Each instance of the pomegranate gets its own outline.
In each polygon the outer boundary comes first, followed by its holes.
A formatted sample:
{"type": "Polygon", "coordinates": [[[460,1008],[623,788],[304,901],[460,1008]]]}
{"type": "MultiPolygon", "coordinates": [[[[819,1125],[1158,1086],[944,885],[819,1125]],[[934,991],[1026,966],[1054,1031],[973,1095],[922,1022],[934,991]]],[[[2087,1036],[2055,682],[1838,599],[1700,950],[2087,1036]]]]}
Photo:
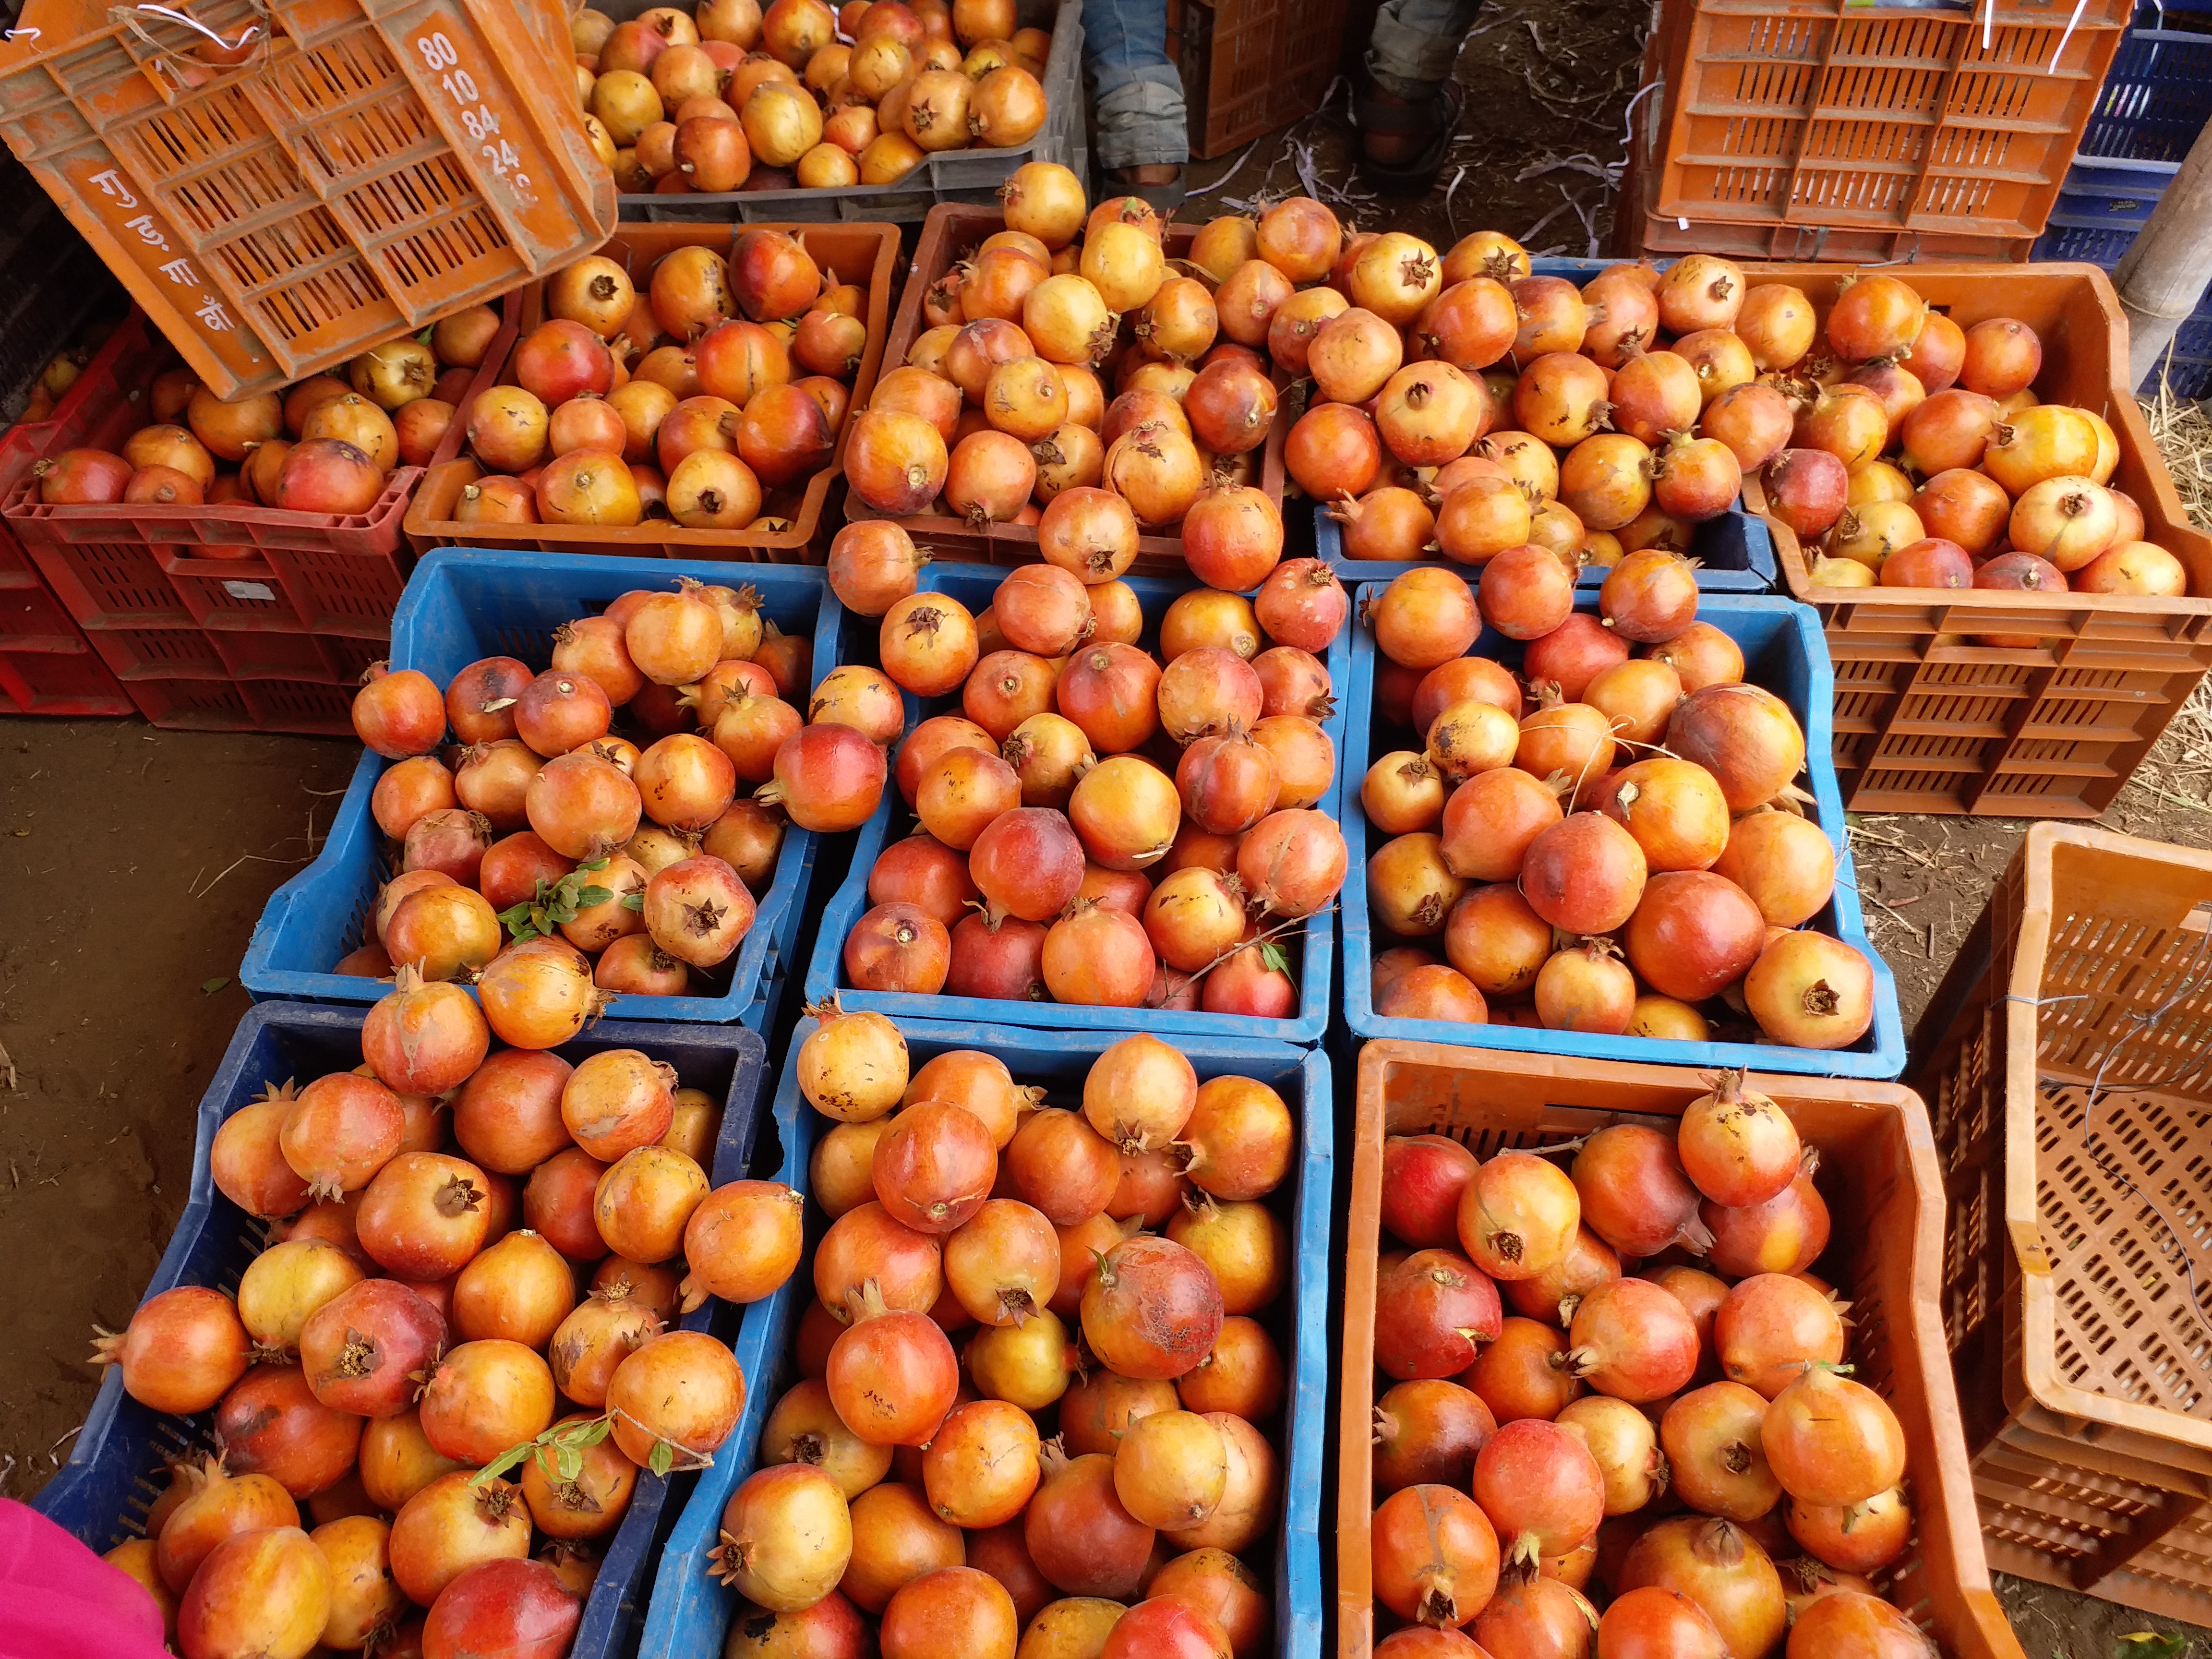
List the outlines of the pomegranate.
{"type": "Polygon", "coordinates": [[[1560,1259],[1572,1244],[1579,1218],[1579,1201],[1571,1180],[1555,1166],[1528,1152],[1504,1152],[1481,1165],[1461,1193],[1456,1223],[1460,1241],[1472,1261],[1495,1279],[1523,1279],[1535,1277],[1560,1259]]]}
{"type": "Polygon", "coordinates": [[[1778,1040],[1805,1047],[1837,1049],[1857,1042],[1873,1024],[1875,985],[1873,970],[1865,956],[1852,946],[1814,932],[1785,932],[1766,946],[1745,977],[1745,1002],[1762,1029],[1778,1040]]]}
{"type": "Polygon", "coordinates": [[[1667,1291],[1642,1279],[1626,1278],[1602,1284],[1588,1291],[1576,1308],[1569,1332],[1568,1366],[1601,1393],[1636,1404],[1666,1398],[1687,1384],[1696,1370],[1700,1350],[1696,1327],[1680,1303],[1667,1291]]]}
{"type": "Polygon", "coordinates": [[[98,1328],[93,1364],[121,1366],[125,1391],[155,1411],[185,1415],[209,1410],[246,1373],[250,1346],[247,1332],[230,1299],[212,1289],[181,1285],[152,1297],[136,1311],[122,1334],[107,1333],[98,1328]]]}
{"type": "Polygon", "coordinates": [[[1795,1125],[1771,1099],[1747,1089],[1742,1070],[1724,1071],[1711,1080],[1711,1091],[1685,1109],[1678,1132],[1677,1148],[1686,1172],[1704,1195],[1723,1206],[1741,1207],[1764,1204],[1785,1191],[1797,1176],[1801,1143],[1795,1125]]]}
{"type": "Polygon", "coordinates": [[[1453,1377],[1474,1362],[1480,1344],[1496,1339],[1503,1316],[1497,1289],[1489,1277],[1454,1250],[1423,1249],[1380,1271],[1376,1289],[1376,1364],[1389,1375],[1400,1379],[1453,1377]]]}
{"type": "Polygon", "coordinates": [[[1439,1630],[1455,1629],[1472,1622],[1489,1602],[1500,1577],[1499,1541],[1491,1519],[1477,1502],[1446,1486],[1431,1484],[1409,1486],[1393,1493],[1378,1506],[1372,1521],[1373,1583],[1376,1598],[1400,1618],[1439,1630]]]}
{"type": "Polygon", "coordinates": [[[1765,1552],[1747,1534],[1728,1519],[1683,1516],[1661,1522],[1645,1532],[1630,1548],[1616,1575],[1628,1589],[1656,1588],[1676,1591],[1703,1608],[1732,1653],[1770,1652],[1781,1642],[1787,1626],[1787,1614],[1778,1575],[1765,1552]]]}
{"type": "Polygon", "coordinates": [[[1579,1547],[1595,1534],[1604,1512],[1604,1484],[1601,1468],[1580,1437],[1553,1423],[1529,1417],[1504,1423],[1478,1452],[1473,1485],[1474,1498],[1498,1531],[1506,1571],[1531,1570],[1540,1559],[1563,1555],[1579,1547]]]}

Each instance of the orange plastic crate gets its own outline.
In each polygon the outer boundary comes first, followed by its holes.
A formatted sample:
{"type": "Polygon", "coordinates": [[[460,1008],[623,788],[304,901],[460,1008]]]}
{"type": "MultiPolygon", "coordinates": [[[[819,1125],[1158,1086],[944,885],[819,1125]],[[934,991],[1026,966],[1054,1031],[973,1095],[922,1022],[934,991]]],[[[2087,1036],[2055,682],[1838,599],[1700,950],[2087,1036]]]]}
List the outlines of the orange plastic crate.
{"type": "Polygon", "coordinates": [[[1777,259],[2023,258],[2047,220],[2128,22],[2131,0],[2086,0],[2077,21],[2070,0],[2014,0],[1943,10],[1851,3],[1850,0],[1675,0],[1666,8],[1652,61],[1662,69],[1660,119],[1646,122],[1642,231],[1644,249],[1777,259]]]}
{"type": "MultiPolygon", "coordinates": [[[[2089,265],[1982,266],[1927,264],[1899,273],[1925,300],[1964,327],[1992,316],[2018,319],[2039,332],[2045,355],[2033,389],[2042,399],[2087,408],[2112,423],[2121,455],[2112,482],[2143,510],[2147,538],[2172,552],[2188,570],[2190,598],[1817,586],[1805,550],[1778,520],[1766,518],[1787,592],[1820,615],[1836,677],[1832,755],[1845,807],[1859,812],[1968,813],[2025,817],[2093,817],[2106,808],[2212,665],[2212,538],[2192,526],[2134,397],[2125,390],[2126,326],[2108,278],[2089,265]],[[1988,631],[2032,643],[1992,647],[1973,638],[1988,631]]],[[[1804,290],[1823,320],[1849,270],[1830,264],[1748,267],[1746,283],[1789,282],[1804,290]]],[[[1745,479],[1746,506],[1764,512],[1762,481],[1745,479]]]]}
{"type": "Polygon", "coordinates": [[[2212,1197],[2202,1130],[2212,1097],[2212,855],[2080,825],[2033,826],[1931,1004],[1916,1040],[1916,1082],[1929,1103],[1947,1182],[1947,1256],[1941,1308],[1958,1376],[1976,1494],[1991,1566],[2196,1624],[2212,1622],[2212,1328],[2201,1294],[2212,1286],[2212,1257],[2201,1222],[2212,1197]]]}
{"type": "Polygon", "coordinates": [[[280,386],[468,305],[490,300],[596,247],[617,221],[612,176],[589,146],[571,81],[565,15],[545,0],[219,0],[195,10],[196,28],[166,7],[111,8],[93,0],[30,0],[0,52],[0,134],[186,359],[200,380],[226,398],[280,386]],[[209,33],[228,44],[251,39],[241,63],[225,63],[209,33]]]}
{"type": "MultiPolygon", "coordinates": [[[[1817,1268],[1851,1304],[1850,1354],[1857,1378],[1887,1397],[1904,1429],[1917,1535],[1900,1559],[1877,1576],[1881,1593],[1930,1632],[1946,1659],[2025,1659],[1993,1594],[1977,1527],[1956,1395],[1936,1303],[1944,1277],[1943,1180],[1922,1101],[1897,1085],[1753,1073],[1748,1086],[1776,1101],[1820,1154],[1818,1178],[1836,1224],[1817,1268]]],[[[1507,1148],[1554,1146],[1622,1121],[1668,1131],[1708,1085],[1698,1070],[1384,1040],[1367,1042],[1359,1054],[1343,1250],[1346,1274],[1338,1447],[1337,1659],[1369,1659],[1377,1636],[1371,1581],[1371,1441],[1376,1375],[1372,1362],[1385,1137],[1438,1133],[1460,1141],[1483,1159],[1507,1148]]]]}
{"type": "Polygon", "coordinates": [[[1336,75],[1346,32],[1346,0],[1167,0],[1168,53],[1179,67],[1189,113],[1189,143],[1194,157],[1218,157],[1257,137],[1309,116],[1320,107],[1336,75]]]}
{"type": "MultiPolygon", "coordinates": [[[[784,563],[820,562],[826,555],[825,520],[831,483],[839,477],[850,417],[839,430],[830,463],[805,483],[787,531],[689,529],[660,517],[631,527],[568,525],[462,523],[453,517],[462,489],[485,475],[478,464],[459,453],[476,397],[494,385],[512,382],[507,370],[512,344],[545,320],[542,286],[520,294],[515,331],[496,337],[406,512],[404,528],[416,554],[446,545],[641,557],[784,563]]],[[[659,259],[679,247],[705,246],[726,253],[738,234],[757,228],[786,231],[802,240],[820,268],[866,291],[867,343],[851,386],[850,410],[865,409],[883,362],[901,274],[900,232],[896,225],[855,222],[758,225],[625,223],[600,252],[623,264],[641,295],[659,259]]]]}

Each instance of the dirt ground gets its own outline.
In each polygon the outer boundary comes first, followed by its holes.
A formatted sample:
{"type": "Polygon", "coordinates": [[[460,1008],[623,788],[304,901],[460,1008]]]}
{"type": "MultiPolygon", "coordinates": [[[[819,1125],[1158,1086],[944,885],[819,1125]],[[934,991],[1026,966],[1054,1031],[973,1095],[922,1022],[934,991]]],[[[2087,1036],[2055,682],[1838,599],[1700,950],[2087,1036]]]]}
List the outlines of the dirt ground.
{"type": "Polygon", "coordinates": [[[0,1493],[23,1498],[49,1478],[90,1404],[98,1376],[84,1362],[94,1323],[119,1328],[141,1297],[189,1194],[197,1103],[249,1000],[235,981],[239,962],[268,895],[318,848],[359,752],[353,744],[307,738],[155,732],[140,720],[0,720],[0,1255],[23,1273],[8,1341],[0,1344],[0,1493]]]}
{"type": "MultiPolygon", "coordinates": [[[[195,1105],[248,1000],[234,981],[239,961],[267,896],[318,848],[358,751],[341,741],[157,732],[139,721],[0,720],[0,1257],[21,1269],[9,1341],[0,1345],[0,1493],[24,1498],[50,1478],[93,1398],[97,1376],[82,1361],[94,1322],[119,1327],[138,1299],[188,1194],[195,1105]]],[[[1473,228],[1500,228],[1538,252],[1590,258],[1615,252],[1609,225],[1649,11],[1642,0],[1505,0],[1486,9],[1459,64],[1466,107],[1438,189],[1415,204],[1380,203],[1358,185],[1343,84],[1320,115],[1193,169],[1189,221],[1246,207],[1256,195],[1312,189],[1360,225],[1409,228],[1443,246],[1473,228]]],[[[1894,971],[1909,1030],[2027,826],[2019,820],[1885,817],[1858,821],[1851,830],[1872,937],[1894,971]]],[[[2132,835],[2212,846],[2212,702],[2186,710],[2102,822],[2132,835]]],[[[2000,1595],[2032,1659],[2110,1659],[2124,1633],[2146,1629],[2205,1633],[2041,1586],[2000,1580],[2000,1595]]]]}

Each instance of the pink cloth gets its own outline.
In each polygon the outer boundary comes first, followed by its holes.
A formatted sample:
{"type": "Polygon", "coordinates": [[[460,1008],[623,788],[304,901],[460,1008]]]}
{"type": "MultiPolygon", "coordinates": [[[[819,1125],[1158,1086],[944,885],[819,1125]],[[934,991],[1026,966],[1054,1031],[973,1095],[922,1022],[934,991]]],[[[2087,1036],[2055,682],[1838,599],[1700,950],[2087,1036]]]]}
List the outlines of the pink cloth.
{"type": "Polygon", "coordinates": [[[164,1659],[161,1614],[144,1589],[44,1516],[13,1499],[0,1498],[0,1659],[164,1659]]]}

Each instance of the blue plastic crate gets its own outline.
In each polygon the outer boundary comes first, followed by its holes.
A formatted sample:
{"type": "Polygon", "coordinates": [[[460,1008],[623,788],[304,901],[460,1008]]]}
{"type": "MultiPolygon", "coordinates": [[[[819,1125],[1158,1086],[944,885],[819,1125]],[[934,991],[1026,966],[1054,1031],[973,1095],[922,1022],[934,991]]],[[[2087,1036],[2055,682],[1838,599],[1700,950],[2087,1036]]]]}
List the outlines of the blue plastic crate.
{"type": "Polygon", "coordinates": [[[2080,159],[2104,163],[2179,164],[2212,113],[2212,33],[2157,27],[2162,20],[2155,8],[2144,6],[2118,48],[2077,151],[2080,159]]]}
{"type": "MultiPolygon", "coordinates": [[[[1341,822],[1352,858],[1343,897],[1346,1024],[1354,1039],[1395,1038],[1511,1050],[1565,1054],[1583,1058],[1885,1079],[1899,1077],[1905,1061],[1905,1044],[1893,975],[1866,936],[1832,756],[1832,672],[1818,617],[1811,609],[1781,598],[1708,594],[1700,599],[1698,617],[1735,638],[1747,659],[1747,678],[1776,693],[1791,708],[1804,730],[1813,805],[1807,812],[1826,833],[1838,854],[1837,883],[1832,900],[1808,926],[1850,943],[1869,957],[1875,975],[1875,1020],[1869,1032],[1851,1048],[1826,1052],[1762,1042],[1688,1043],[1504,1025],[1379,1018],[1374,1009],[1370,977],[1376,945],[1370,931],[1364,870],[1370,850],[1359,785],[1375,753],[1413,744],[1412,732],[1383,727],[1375,711],[1374,683],[1377,654],[1371,631],[1363,627],[1354,645],[1351,702],[1360,715],[1351,725],[1341,822]]],[[[1486,629],[1470,654],[1495,658],[1518,670],[1522,647],[1486,629]]],[[[1578,611],[1595,611],[1595,597],[1583,592],[1576,599],[1578,611]]],[[[1359,589],[1361,603],[1384,586],[1369,583],[1359,589]]]]}
{"type": "MultiPolygon", "coordinates": [[[[1319,1534],[1323,1463],[1331,1439],[1328,1406],[1334,1325],[1329,1310],[1334,1108],[1329,1060],[1320,1052],[1271,1042],[1243,1042],[1206,1036],[1176,1042],[1201,1080],[1224,1074],[1251,1077],[1275,1087],[1298,1118],[1303,1141],[1296,1183],[1279,1189],[1274,1200],[1288,1206],[1297,1271],[1290,1295],[1261,1317],[1285,1352],[1289,1383],[1281,1432],[1269,1437],[1281,1456],[1284,1499],[1274,1564],[1276,1627],[1273,1651],[1287,1659],[1320,1659],[1323,1608],[1319,1534]]],[[[771,1297],[746,1309],[735,1350],[750,1386],[738,1428],[712,1468],[702,1473],[663,1552],[640,1651],[649,1656],[710,1656],[720,1652],[737,1595],[708,1576],[708,1561],[729,1494],[756,1467],[759,1436],[769,1410],[792,1383],[791,1347],[812,1285],[804,1266],[771,1297]]],[[[1000,1056],[1022,1084],[1043,1084],[1060,1104],[1075,1097],[1094,1058],[1126,1032],[1038,1030],[991,1024],[960,1025],[900,1019],[915,1066],[951,1048],[979,1048],[1000,1056]]],[[[823,1121],[805,1102],[787,1063],[775,1093],[772,1120],[785,1154],[775,1179],[805,1188],[814,1139],[823,1121]]],[[[827,1218],[809,1203],[809,1250],[827,1218]]],[[[804,1018],[792,1034],[791,1054],[816,1027],[804,1018]]]]}
{"type": "MultiPolygon", "coordinates": [[[[242,1019],[198,1108],[196,1147],[188,1201],[146,1295],[182,1285],[213,1285],[234,1295],[240,1276],[266,1243],[266,1225],[233,1206],[214,1186],[210,1163],[214,1136],[222,1121],[257,1097],[264,1084],[350,1070],[361,1062],[359,1036],[367,1010],[276,1001],[258,1005],[242,1019]]],[[[33,1506],[98,1552],[140,1534],[167,1460],[213,1445],[211,1414],[186,1419],[157,1413],[124,1395],[120,1369],[110,1370],[64,1467],[33,1500],[33,1506]]],[[[637,1048],[673,1066],[682,1084],[722,1097],[724,1112],[711,1175],[717,1186],[745,1176],[752,1157],[766,1077],[766,1048],[759,1035],[741,1028],[603,1020],[556,1052],[572,1061],[609,1048],[637,1048]]],[[[624,1652],[649,1580],[648,1568],[682,1504],[668,1503],[672,1483],[679,1498],[694,1475],[659,1476],[641,1471],[628,1512],[607,1547],[572,1651],[572,1659],[610,1659],[624,1652]]],[[[716,1300],[683,1318],[684,1329],[711,1331],[726,1342],[739,1327],[740,1310],[716,1300]]]]}
{"type": "MultiPolygon", "coordinates": [[[[508,654],[539,668],[550,662],[551,630],[566,621],[599,611],[626,590],[667,587],[678,574],[758,589],[763,616],[785,631],[811,635],[817,675],[836,659],[838,616],[820,568],[765,564],[708,564],[441,547],[425,555],[410,578],[393,618],[391,658],[394,668],[418,668],[442,685],[468,663],[495,654],[508,654]]],[[[389,989],[383,982],[332,973],[331,967],[362,942],[363,924],[379,887],[392,874],[370,808],[371,793],[388,762],[365,750],[315,863],[276,890],[258,921],[240,970],[240,982],[253,998],[368,1004],[389,989]]],[[[676,1021],[740,1022],[765,1032],[787,979],[817,848],[817,836],[792,825],[787,829],[773,882],[758,898],[757,915],[730,967],[730,988],[720,995],[617,999],[617,1015],[676,1021]]]]}
{"type": "MultiPolygon", "coordinates": [[[[866,893],[867,876],[879,850],[913,823],[913,815],[895,786],[887,784],[883,802],[858,834],[847,879],[824,907],[817,942],[805,975],[805,998],[810,1004],[835,994],[844,1008],[878,1011],[902,1023],[912,1018],[1041,1026],[1060,1030],[1201,1035],[1309,1043],[1319,1042],[1328,1028],[1334,929],[1327,910],[1309,919],[1304,928],[1282,937],[1290,956],[1300,999],[1297,1016],[1281,1020],[1188,1011],[1095,1007],[858,990],[845,986],[842,944],[870,906],[866,893]]],[[[1337,752],[1337,776],[1316,809],[1340,818],[1340,800],[1346,775],[1346,692],[1352,674],[1349,623],[1330,647],[1326,661],[1338,702],[1337,712],[1322,724],[1337,752]]],[[[978,613],[985,608],[1007,571],[985,565],[933,563],[921,572],[921,589],[947,593],[978,613]]],[[[1156,643],[1159,616],[1176,596],[1201,586],[1188,580],[1127,577],[1146,610],[1147,647],[1156,643]]],[[[906,696],[908,731],[925,715],[960,710],[957,696],[923,701],[906,696]]],[[[861,638],[850,635],[847,649],[864,653],[853,659],[877,662],[874,636],[861,638]]]]}
{"type": "MultiPolygon", "coordinates": [[[[1690,556],[1701,562],[1696,574],[1698,589],[1705,592],[1767,593],[1774,589],[1778,568],[1771,537],[1763,520],[1738,507],[1695,527],[1690,556]]],[[[1342,551],[1341,530],[1322,506],[1315,507],[1316,551],[1347,585],[1389,580],[1412,569],[1437,567],[1475,578],[1480,570],[1444,559],[1416,562],[1348,559],[1342,551]]],[[[1587,565],[1577,574],[1577,589],[1592,594],[1601,588],[1607,569],[1587,565]]]]}

